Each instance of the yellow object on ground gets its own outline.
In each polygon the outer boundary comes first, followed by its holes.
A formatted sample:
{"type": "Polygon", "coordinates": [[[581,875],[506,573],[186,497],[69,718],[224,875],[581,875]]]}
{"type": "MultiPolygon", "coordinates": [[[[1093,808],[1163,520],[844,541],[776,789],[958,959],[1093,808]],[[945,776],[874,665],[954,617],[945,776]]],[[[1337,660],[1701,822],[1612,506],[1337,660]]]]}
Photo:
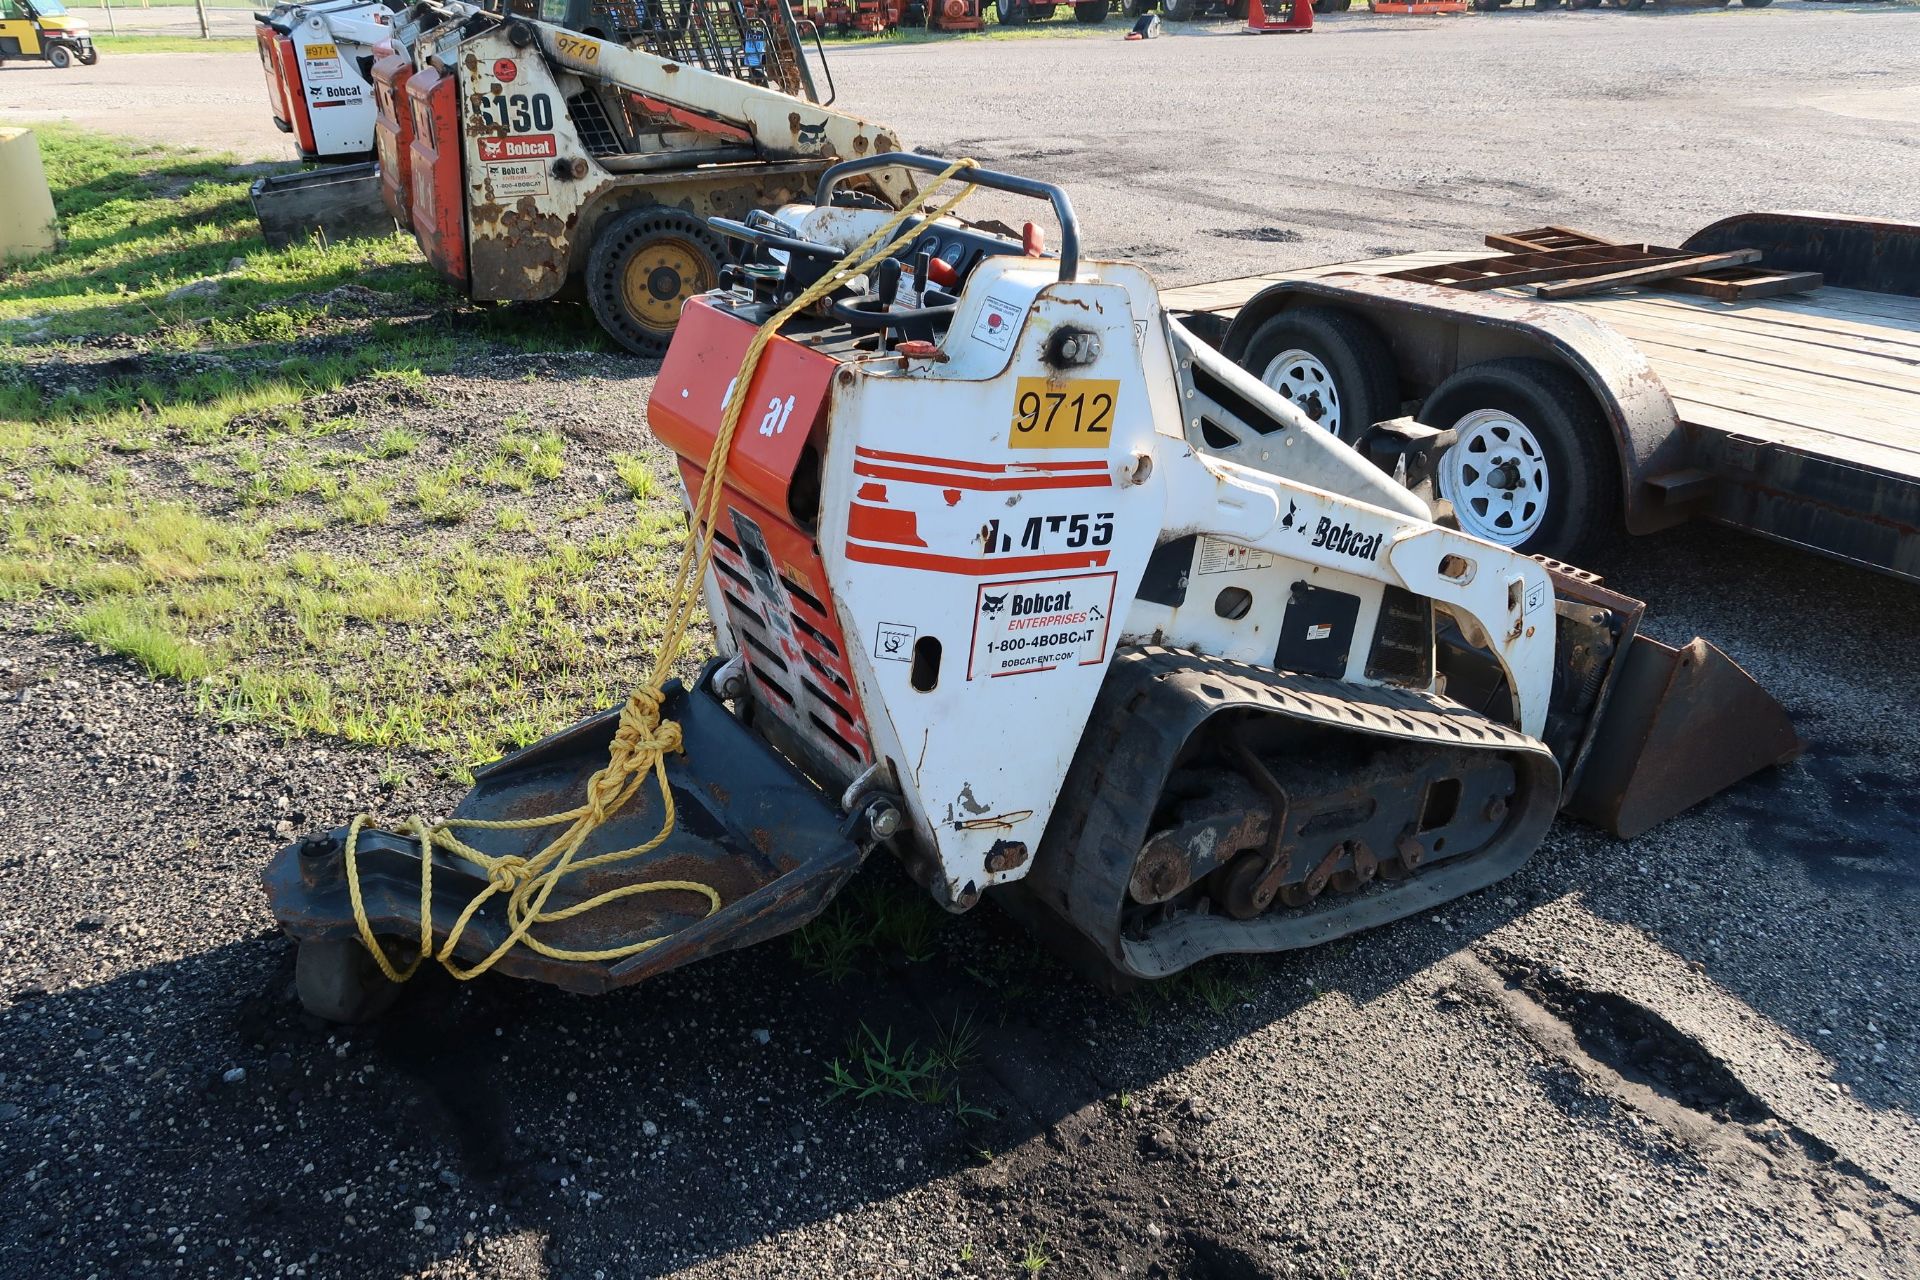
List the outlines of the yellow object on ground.
{"type": "Polygon", "coordinates": [[[57,247],[58,237],[56,218],[36,138],[31,131],[20,128],[0,128],[0,262],[34,256],[57,247]]]}

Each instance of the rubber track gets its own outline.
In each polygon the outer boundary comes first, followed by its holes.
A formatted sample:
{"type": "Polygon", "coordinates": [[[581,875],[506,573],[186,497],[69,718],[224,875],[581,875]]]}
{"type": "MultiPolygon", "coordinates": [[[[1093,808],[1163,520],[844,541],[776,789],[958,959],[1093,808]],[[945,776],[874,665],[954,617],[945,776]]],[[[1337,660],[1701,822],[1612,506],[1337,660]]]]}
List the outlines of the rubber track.
{"type": "Polygon", "coordinates": [[[1123,973],[1139,977],[1163,977],[1214,953],[1267,951],[1312,945],[1388,922],[1485,886],[1519,868],[1537,847],[1558,808],[1559,769],[1546,745],[1438,695],[1410,690],[1354,685],[1161,647],[1120,649],[1110,666],[1026,886],[1037,901],[1071,923],[1123,973]],[[1398,740],[1500,751],[1515,757],[1518,788],[1504,833],[1484,850],[1431,864],[1404,881],[1370,888],[1300,912],[1277,910],[1249,923],[1196,915],[1170,938],[1125,939],[1120,935],[1130,876],[1167,777],[1191,734],[1216,713],[1242,708],[1398,740]]]}

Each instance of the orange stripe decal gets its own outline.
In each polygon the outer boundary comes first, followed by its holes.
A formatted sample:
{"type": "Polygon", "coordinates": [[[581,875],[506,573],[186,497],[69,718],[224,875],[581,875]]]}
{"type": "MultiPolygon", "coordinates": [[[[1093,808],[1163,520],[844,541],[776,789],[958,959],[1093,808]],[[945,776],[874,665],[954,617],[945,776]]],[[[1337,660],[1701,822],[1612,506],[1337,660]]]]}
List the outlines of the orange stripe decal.
{"type": "Polygon", "coordinates": [[[1109,466],[1105,459],[1092,459],[1006,463],[985,463],[969,460],[943,458],[878,450],[856,445],[855,454],[862,458],[937,468],[953,469],[1001,474],[1019,474],[1038,471],[1084,471],[1105,472],[1109,466]]]}
{"type": "Polygon", "coordinates": [[[854,474],[874,478],[899,480],[943,488],[966,489],[988,491],[1016,491],[1079,488],[1112,488],[1111,480],[1104,470],[1099,473],[971,475],[918,471],[855,460],[854,474]]]}
{"type": "Polygon", "coordinates": [[[849,540],[846,545],[846,555],[852,561],[896,567],[913,568],[972,577],[992,577],[1004,574],[1043,571],[1072,571],[1104,567],[1110,555],[1106,550],[996,558],[989,560],[913,551],[893,547],[869,546],[849,540]]]}

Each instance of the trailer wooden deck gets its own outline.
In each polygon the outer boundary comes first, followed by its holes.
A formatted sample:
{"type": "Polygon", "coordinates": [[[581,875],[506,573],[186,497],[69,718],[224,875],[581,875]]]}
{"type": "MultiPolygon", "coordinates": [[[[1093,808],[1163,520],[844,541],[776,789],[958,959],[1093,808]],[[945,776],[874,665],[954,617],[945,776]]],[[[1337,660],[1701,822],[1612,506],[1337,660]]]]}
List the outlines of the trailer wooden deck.
{"type": "MultiPolygon", "coordinates": [[[[1920,482],[1920,299],[1824,286],[1807,294],[1733,303],[1640,287],[1552,303],[1585,311],[1637,344],[1665,386],[1683,423],[1691,428],[1775,443],[1920,482]]],[[[1227,316],[1272,283],[1349,273],[1374,274],[1483,257],[1487,249],[1414,253],[1164,290],[1163,303],[1171,310],[1212,312],[1227,316]]]]}

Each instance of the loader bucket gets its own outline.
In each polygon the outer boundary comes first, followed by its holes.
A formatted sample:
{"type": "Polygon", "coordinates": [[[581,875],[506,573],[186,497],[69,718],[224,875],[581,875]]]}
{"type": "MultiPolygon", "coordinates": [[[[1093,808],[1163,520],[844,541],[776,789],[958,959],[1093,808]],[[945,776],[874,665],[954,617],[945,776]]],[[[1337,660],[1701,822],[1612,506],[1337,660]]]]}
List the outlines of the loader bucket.
{"type": "Polygon", "coordinates": [[[1698,637],[1679,649],[1637,634],[1611,679],[1602,719],[1595,729],[1577,782],[1564,807],[1566,812],[1623,838],[1635,836],[1759,770],[1794,759],[1804,747],[1782,706],[1739,666],[1712,644],[1698,637]]]}
{"type": "MultiPolygon", "coordinates": [[[[690,691],[676,681],[667,684],[663,715],[683,726],[684,751],[668,757],[668,774],[678,816],[676,833],[655,853],[567,877],[547,902],[549,913],[629,883],[669,880],[699,881],[719,891],[722,907],[710,915],[706,898],[682,890],[623,897],[572,920],[539,926],[535,935],[550,945],[576,951],[607,949],[650,938],[666,939],[648,950],[610,961],[557,960],[517,945],[495,965],[497,971],[584,993],[601,993],[706,957],[788,933],[815,917],[858,868],[870,844],[853,838],[858,823],[843,818],[831,800],[743,725],[703,684],[690,691]]],[[[618,715],[598,715],[483,768],[454,818],[508,820],[560,813],[579,805],[587,779],[605,762],[618,715]]],[[[345,828],[288,845],[273,857],[264,877],[274,915],[299,942],[357,938],[344,869],[345,828]]],[[[367,826],[356,847],[365,909],[376,935],[404,947],[419,940],[420,842],[367,826]]],[[[658,789],[649,783],[587,840],[579,858],[642,844],[657,832],[661,819],[658,789]]],[[[437,941],[487,882],[472,864],[439,852],[434,861],[432,913],[437,941]]],[[[563,828],[547,826],[521,830],[458,830],[460,838],[490,856],[537,854],[563,828]]],[[[468,966],[490,953],[510,932],[501,895],[475,914],[455,953],[468,966]]]]}

